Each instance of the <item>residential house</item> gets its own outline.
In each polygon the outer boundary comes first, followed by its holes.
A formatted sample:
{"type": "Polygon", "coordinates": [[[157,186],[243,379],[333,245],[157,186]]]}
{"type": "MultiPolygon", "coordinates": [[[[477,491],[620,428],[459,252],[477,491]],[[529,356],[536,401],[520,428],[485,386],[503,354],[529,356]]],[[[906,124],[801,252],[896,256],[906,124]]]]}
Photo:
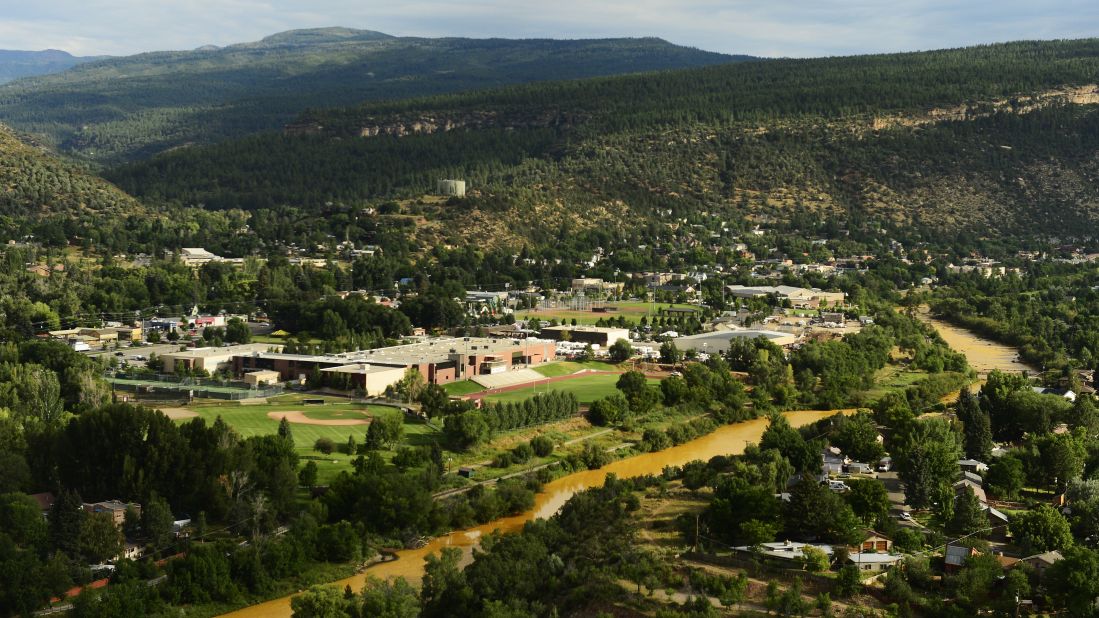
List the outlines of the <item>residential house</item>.
{"type": "Polygon", "coordinates": [[[818,545],[787,541],[763,543],[757,546],[739,546],[732,549],[741,554],[760,555],[767,560],[778,563],[785,563],[787,567],[791,564],[801,565],[804,558],[804,549],[810,547],[824,552],[830,559],[834,553],[832,547],[827,545],[818,545]]]}
{"type": "Polygon", "coordinates": [[[848,556],[848,562],[857,566],[860,571],[879,572],[885,571],[892,567],[905,558],[905,556],[900,554],[876,553],[853,553],[848,556]]]}
{"type": "Polygon", "coordinates": [[[82,507],[84,511],[95,514],[98,513],[106,513],[110,515],[115,526],[122,526],[125,520],[125,513],[128,507],[133,507],[139,516],[141,512],[141,505],[134,503],[125,503],[118,500],[110,500],[94,503],[84,503],[82,507]]]}
{"type": "Polygon", "coordinates": [[[973,492],[982,504],[987,503],[987,496],[983,487],[979,484],[967,479],[962,479],[953,484],[955,495],[958,495],[967,488],[973,492]]]}
{"type": "Polygon", "coordinates": [[[873,530],[866,529],[863,534],[863,538],[858,546],[853,546],[849,548],[850,553],[890,553],[893,549],[893,540],[886,536],[873,530]]]}
{"type": "Polygon", "coordinates": [[[1054,550],[1030,556],[1022,559],[1021,562],[1029,565],[1040,579],[1045,572],[1050,567],[1057,562],[1063,559],[1063,555],[1058,551],[1054,550]]]}
{"type": "Polygon", "coordinates": [[[56,496],[51,492],[45,492],[41,493],[31,494],[30,497],[35,500],[42,514],[43,518],[47,518],[56,500],[56,496]]]}
{"type": "Polygon", "coordinates": [[[977,474],[982,474],[988,470],[988,466],[981,461],[970,459],[962,459],[957,462],[961,470],[977,474]]]}
{"type": "Polygon", "coordinates": [[[977,549],[965,546],[951,544],[946,547],[946,552],[944,556],[944,570],[949,573],[959,571],[964,565],[966,560],[971,557],[981,554],[977,549]]]}
{"type": "Polygon", "coordinates": [[[1039,394],[1052,395],[1058,396],[1075,403],[1077,395],[1074,391],[1067,389],[1043,387],[1032,387],[1033,391],[1039,394]]]}

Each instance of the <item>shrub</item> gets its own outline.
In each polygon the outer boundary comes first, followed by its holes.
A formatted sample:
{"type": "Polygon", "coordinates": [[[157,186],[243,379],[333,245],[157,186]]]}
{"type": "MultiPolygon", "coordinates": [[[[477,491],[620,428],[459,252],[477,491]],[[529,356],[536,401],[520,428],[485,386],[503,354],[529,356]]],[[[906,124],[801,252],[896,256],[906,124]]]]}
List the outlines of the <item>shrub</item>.
{"type": "Polygon", "coordinates": [[[554,451],[554,444],[552,440],[545,436],[537,436],[530,441],[530,446],[536,456],[541,457],[549,456],[554,451]]]}
{"type": "Polygon", "coordinates": [[[314,450],[327,455],[333,453],[335,450],[335,443],[330,438],[322,437],[316,440],[314,444],[314,450]]]}
{"type": "Polygon", "coordinates": [[[534,455],[534,451],[531,445],[526,443],[522,443],[513,448],[512,453],[511,452],[513,461],[520,464],[528,462],[534,455]]]}

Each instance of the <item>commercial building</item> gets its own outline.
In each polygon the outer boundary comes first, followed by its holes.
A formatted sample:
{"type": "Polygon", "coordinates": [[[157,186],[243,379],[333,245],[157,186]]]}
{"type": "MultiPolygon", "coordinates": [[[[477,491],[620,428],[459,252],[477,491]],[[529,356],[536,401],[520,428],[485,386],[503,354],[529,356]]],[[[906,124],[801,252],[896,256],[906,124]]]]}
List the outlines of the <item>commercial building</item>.
{"type": "Polygon", "coordinates": [[[334,374],[342,374],[351,376],[354,384],[368,396],[379,396],[385,393],[389,386],[397,384],[404,376],[407,371],[406,367],[375,365],[364,363],[354,363],[321,369],[321,373],[334,374]]]}
{"type": "Polygon", "coordinates": [[[330,355],[307,355],[276,353],[258,351],[234,355],[232,360],[234,371],[239,374],[259,369],[277,371],[283,381],[305,379],[315,368],[319,371],[338,370],[337,372],[362,376],[363,388],[372,387],[393,376],[399,377],[398,372],[386,373],[383,368],[398,368],[401,376],[407,368],[416,368],[430,384],[444,384],[476,375],[489,374],[542,363],[555,358],[554,342],[538,339],[481,338],[477,337],[453,338],[445,337],[432,339],[418,343],[330,355]]]}
{"type": "Polygon", "coordinates": [[[815,288],[802,288],[784,285],[774,286],[756,286],[730,285],[726,287],[726,292],[730,295],[737,298],[753,298],[773,295],[783,301],[789,301],[793,308],[816,308],[841,305],[845,302],[846,294],[842,292],[828,292],[815,288]]]}
{"type": "Polygon", "coordinates": [[[585,277],[572,279],[571,284],[571,290],[575,293],[620,293],[624,287],[624,282],[609,282],[605,281],[601,278],[589,278],[585,277]]]}
{"type": "Polygon", "coordinates": [[[755,339],[761,337],[765,338],[779,346],[787,346],[795,343],[798,339],[795,335],[773,331],[757,330],[730,330],[726,331],[718,331],[677,338],[675,344],[679,350],[695,350],[699,352],[714,353],[723,353],[728,351],[730,343],[733,339],[755,339]]]}
{"type": "Polygon", "coordinates": [[[243,374],[244,382],[249,385],[257,387],[267,385],[279,384],[281,376],[278,372],[269,370],[259,370],[243,374]]]}
{"type": "Polygon", "coordinates": [[[629,330],[622,328],[586,326],[576,326],[563,325],[542,328],[540,332],[541,336],[556,341],[571,341],[608,347],[620,339],[630,341],[629,330]]]}
{"type": "Polygon", "coordinates": [[[269,344],[245,344],[223,347],[207,347],[190,349],[178,352],[163,353],[159,358],[163,361],[163,373],[176,373],[182,371],[195,371],[204,370],[211,373],[230,367],[235,356],[266,351],[276,346],[269,344]]]}
{"type": "Polygon", "coordinates": [[[222,261],[222,257],[212,253],[203,248],[182,248],[179,253],[179,258],[182,263],[188,266],[195,267],[199,267],[207,263],[212,262],[222,261]]]}

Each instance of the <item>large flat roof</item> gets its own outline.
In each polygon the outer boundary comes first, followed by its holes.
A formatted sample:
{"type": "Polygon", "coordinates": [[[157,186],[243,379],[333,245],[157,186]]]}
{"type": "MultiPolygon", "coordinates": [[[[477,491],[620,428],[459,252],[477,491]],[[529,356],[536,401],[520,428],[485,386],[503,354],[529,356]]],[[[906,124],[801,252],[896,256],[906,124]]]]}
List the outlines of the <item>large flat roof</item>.
{"type": "Polygon", "coordinates": [[[175,352],[167,352],[161,355],[162,357],[181,358],[202,358],[218,356],[229,356],[245,354],[257,352],[266,352],[267,349],[274,347],[282,347],[275,344],[244,344],[224,347],[208,347],[196,348],[175,352]]]}
{"type": "Polygon", "coordinates": [[[797,337],[791,334],[764,330],[729,330],[727,331],[717,331],[676,338],[674,342],[678,349],[692,349],[702,351],[724,351],[728,349],[729,343],[732,339],[752,339],[763,337],[780,346],[788,345],[797,341],[797,337]]]}
{"type": "Polygon", "coordinates": [[[341,365],[349,365],[359,363],[375,365],[404,366],[444,362],[453,354],[469,355],[474,354],[479,356],[508,353],[524,350],[528,347],[536,345],[554,345],[553,341],[529,338],[523,339],[469,337],[465,338],[448,337],[432,339],[421,342],[375,349],[327,355],[304,355],[258,352],[256,356],[280,360],[293,360],[341,365]]]}

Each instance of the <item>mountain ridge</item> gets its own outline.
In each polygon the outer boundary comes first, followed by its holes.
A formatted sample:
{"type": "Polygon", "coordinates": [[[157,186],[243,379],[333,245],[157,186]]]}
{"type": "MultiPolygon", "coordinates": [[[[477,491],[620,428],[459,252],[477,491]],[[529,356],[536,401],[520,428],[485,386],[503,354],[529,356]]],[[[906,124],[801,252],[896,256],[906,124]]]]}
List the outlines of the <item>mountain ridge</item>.
{"type": "Polygon", "coordinates": [[[145,198],[175,205],[259,209],[288,205],[320,211],[419,197],[432,192],[436,178],[465,178],[470,184],[470,196],[451,214],[443,207],[436,215],[456,217],[440,242],[460,246],[463,237],[515,246],[532,239],[549,240],[562,229],[668,224],[707,213],[731,220],[790,220],[807,216],[872,225],[907,227],[925,234],[1011,234],[1038,231],[1061,234],[1093,228],[1099,218],[1099,113],[1093,79],[1099,66],[1099,39],[1023,43],[919,53],[811,60],[774,60],[638,75],[508,86],[498,89],[305,112],[290,133],[259,135],[217,146],[183,150],[109,172],[108,177],[145,198]],[[474,212],[530,224],[483,235],[460,222],[474,212]]]}
{"type": "Polygon", "coordinates": [[[19,79],[61,72],[77,65],[101,59],[105,56],[95,56],[81,57],[75,56],[64,50],[48,49],[35,51],[25,50],[10,50],[0,49],[0,85],[19,79]]]}
{"type": "Polygon", "coordinates": [[[0,88],[0,120],[22,131],[39,135],[66,154],[92,162],[114,163],[138,159],[182,146],[212,142],[281,127],[308,109],[360,103],[365,100],[394,99],[488,88],[507,84],[552,79],[567,79],[708,65],[749,59],[676,46],[658,39],[585,39],[576,41],[393,37],[383,33],[345,29],[314,29],[277,33],[260,41],[204,50],[153,52],[86,63],[63,73],[21,80],[0,88]]]}

